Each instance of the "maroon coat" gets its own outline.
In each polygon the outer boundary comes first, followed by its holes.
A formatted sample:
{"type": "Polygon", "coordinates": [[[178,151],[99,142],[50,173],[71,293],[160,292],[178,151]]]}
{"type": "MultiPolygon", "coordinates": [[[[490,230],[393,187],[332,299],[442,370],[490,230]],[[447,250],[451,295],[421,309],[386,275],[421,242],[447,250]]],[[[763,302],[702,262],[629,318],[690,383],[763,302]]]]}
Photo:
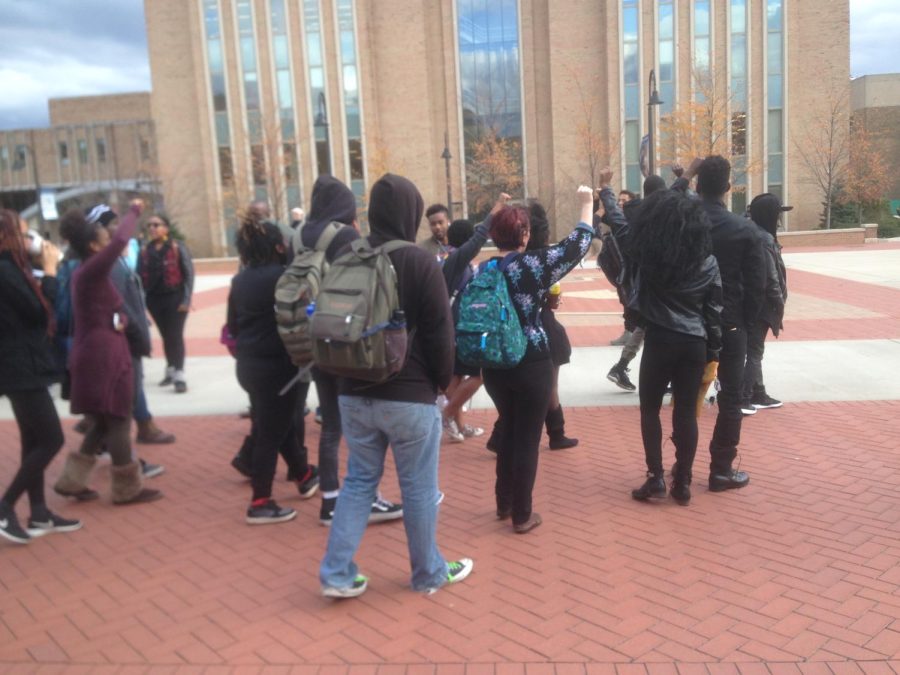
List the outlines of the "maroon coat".
{"type": "Polygon", "coordinates": [[[130,209],[123,217],[114,237],[106,247],[83,262],[74,273],[72,283],[74,318],[74,336],[69,365],[71,377],[71,412],[75,414],[89,413],[110,415],[121,418],[130,418],[132,413],[133,377],[129,346],[124,332],[115,330],[113,314],[118,313],[121,321],[125,322],[122,299],[110,280],[109,273],[135,231],[139,213],[130,209]]]}

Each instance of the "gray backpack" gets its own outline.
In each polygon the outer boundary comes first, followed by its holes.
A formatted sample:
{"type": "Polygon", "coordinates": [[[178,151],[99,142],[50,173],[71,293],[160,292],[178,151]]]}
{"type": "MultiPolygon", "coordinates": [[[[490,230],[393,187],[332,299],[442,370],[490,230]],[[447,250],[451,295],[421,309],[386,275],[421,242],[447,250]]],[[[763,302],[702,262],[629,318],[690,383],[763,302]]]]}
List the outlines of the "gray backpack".
{"type": "Polygon", "coordinates": [[[293,363],[299,367],[312,363],[313,359],[312,341],[310,337],[310,316],[328,266],[325,257],[326,250],[342,226],[338,223],[331,223],[321,233],[313,249],[303,248],[298,231],[293,243],[296,252],[293,260],[279,279],[275,291],[275,315],[278,332],[293,363]]]}
{"type": "Polygon", "coordinates": [[[405,316],[400,304],[396,272],[388,254],[412,243],[395,239],[373,249],[365,238],[352,242],[351,251],[334,261],[318,294],[310,325],[313,358],[317,367],[334,375],[378,383],[387,380],[402,369],[406,361],[409,340],[405,316]]]}

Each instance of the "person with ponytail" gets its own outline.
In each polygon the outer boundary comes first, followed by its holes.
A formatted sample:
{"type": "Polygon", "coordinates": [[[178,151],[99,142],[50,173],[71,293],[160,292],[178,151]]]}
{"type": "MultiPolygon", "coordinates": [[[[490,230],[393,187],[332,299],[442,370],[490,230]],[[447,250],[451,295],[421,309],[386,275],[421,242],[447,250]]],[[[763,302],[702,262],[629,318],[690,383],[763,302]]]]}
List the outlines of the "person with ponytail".
{"type": "Polygon", "coordinates": [[[43,274],[39,285],[33,275],[25,246],[24,231],[17,213],[0,208],[0,395],[6,395],[10,400],[21,438],[21,465],[0,501],[0,536],[19,544],[27,544],[33,537],[52,532],[67,532],[81,529],[81,523],[52,513],[47,506],[44,494],[44,471],[64,444],[63,430],[48,388],[59,376],[51,341],[55,331],[53,304],[57,289],[56,272],[60,257],[58,248],[44,240],[39,256],[43,274]],[[27,492],[30,505],[30,516],[25,529],[19,524],[15,509],[18,499],[27,492]]]}
{"type": "Polygon", "coordinates": [[[85,214],[77,210],[66,212],[60,223],[60,232],[81,261],[72,278],[72,302],[74,314],[74,334],[69,363],[71,378],[71,413],[87,415],[88,430],[78,452],[70,453],[54,489],[59,494],[83,501],[97,498],[98,494],[86,485],[100,451],[108,450],[112,463],[112,500],[116,505],[154,501],[163,495],[158,491],[144,487],[141,467],[132,450],[130,434],[134,382],[130,349],[125,332],[127,321],[122,297],[116,290],[109,275],[134,232],[143,206],[141,200],[134,200],[112,237],[105,226],[115,215],[109,207],[101,204],[85,214]]]}

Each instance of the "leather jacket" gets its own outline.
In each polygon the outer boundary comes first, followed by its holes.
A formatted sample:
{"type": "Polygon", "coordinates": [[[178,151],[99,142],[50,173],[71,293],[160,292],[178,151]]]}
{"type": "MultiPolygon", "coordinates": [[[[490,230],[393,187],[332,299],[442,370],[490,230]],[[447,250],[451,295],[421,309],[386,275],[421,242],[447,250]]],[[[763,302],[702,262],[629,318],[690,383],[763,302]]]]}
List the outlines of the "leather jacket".
{"type": "Polygon", "coordinates": [[[760,228],[759,232],[762,239],[765,252],[766,266],[766,281],[765,300],[758,320],[763,321],[771,327],[773,334],[777,337],[783,328],[783,320],[787,296],[786,271],[780,252],[781,247],[770,233],[760,228]]]}

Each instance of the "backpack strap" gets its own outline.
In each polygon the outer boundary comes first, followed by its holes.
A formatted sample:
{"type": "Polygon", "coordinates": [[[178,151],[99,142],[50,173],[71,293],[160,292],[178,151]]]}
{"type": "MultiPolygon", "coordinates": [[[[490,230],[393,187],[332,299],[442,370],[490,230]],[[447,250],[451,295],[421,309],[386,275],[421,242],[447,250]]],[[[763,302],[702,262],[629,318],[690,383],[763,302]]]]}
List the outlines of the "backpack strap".
{"type": "MultiPolygon", "coordinates": [[[[315,243],[312,250],[325,252],[337,234],[344,225],[333,221],[323,229],[315,243]]],[[[292,238],[291,244],[295,255],[304,251],[309,250],[302,242],[302,231],[308,224],[304,224],[296,229],[292,238]]]]}

